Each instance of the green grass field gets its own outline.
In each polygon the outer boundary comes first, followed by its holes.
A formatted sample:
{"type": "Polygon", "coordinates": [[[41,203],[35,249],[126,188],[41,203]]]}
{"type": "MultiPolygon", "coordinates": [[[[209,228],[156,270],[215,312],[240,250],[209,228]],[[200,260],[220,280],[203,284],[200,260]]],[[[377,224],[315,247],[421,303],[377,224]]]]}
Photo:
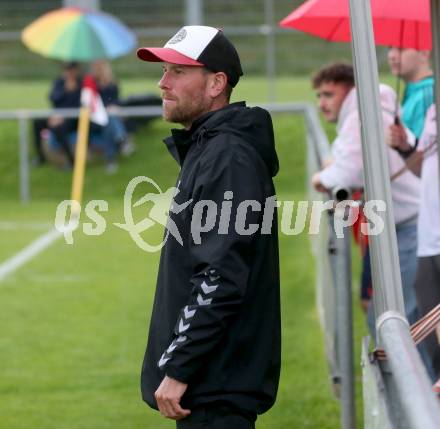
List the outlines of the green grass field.
{"type": "MultiPolygon", "coordinates": [[[[123,221],[123,196],[125,188],[132,177],[142,175],[151,177],[164,189],[174,184],[177,168],[161,141],[168,133],[170,126],[157,119],[134,136],[138,151],[129,158],[122,159],[119,171],[113,176],[106,175],[101,163],[89,164],[83,200],[102,199],[109,201],[109,211],[104,214],[108,227],[102,236],[87,236],[79,230],[74,233],[74,245],[69,245],[60,240],[0,283],[0,363],[0,429],[145,429],[173,428],[174,424],[146,407],[140,399],[139,376],[155,284],[159,254],[141,251],[126,233],[112,224],[123,221]]],[[[277,404],[258,420],[258,429],[307,428],[331,429],[339,427],[339,405],[332,395],[323,348],[323,340],[315,307],[314,266],[307,234],[280,237],[283,336],[282,373],[277,404]]],[[[17,122],[0,122],[0,264],[47,230],[54,219],[56,206],[61,200],[69,198],[71,174],[48,165],[31,170],[31,204],[23,205],[18,201],[17,122]]],[[[281,165],[276,185],[280,200],[305,200],[305,158],[304,125],[301,118],[284,114],[274,117],[277,149],[281,165]]],[[[23,83],[1,82],[0,109],[44,107],[48,82],[23,83]]],[[[278,101],[314,100],[307,78],[278,81],[278,101]]],[[[245,98],[254,103],[266,100],[267,86],[263,79],[252,78],[239,85],[235,99],[245,98]]],[[[354,287],[356,346],[356,366],[359,381],[359,343],[365,329],[357,304],[357,283],[354,287]]],[[[122,82],[124,94],[155,90],[155,83],[139,81],[122,82]]],[[[149,243],[160,242],[161,230],[155,227],[148,234],[149,243]]],[[[362,419],[360,385],[358,381],[358,422],[360,428],[362,419]]]]}

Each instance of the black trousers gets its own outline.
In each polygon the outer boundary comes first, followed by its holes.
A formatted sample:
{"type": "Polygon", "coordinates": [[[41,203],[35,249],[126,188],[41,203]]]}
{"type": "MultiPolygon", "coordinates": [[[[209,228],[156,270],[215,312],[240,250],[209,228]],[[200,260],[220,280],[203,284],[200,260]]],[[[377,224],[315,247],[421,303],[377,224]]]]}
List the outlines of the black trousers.
{"type": "Polygon", "coordinates": [[[52,127],[51,129],[65,154],[71,166],[75,165],[74,164],[74,156],[70,147],[68,139],[69,134],[77,129],[78,120],[75,118],[66,118],[62,123],[55,127],[52,127]]]}
{"type": "MultiPolygon", "coordinates": [[[[71,165],[74,165],[74,156],[71,150],[68,140],[68,135],[77,129],[77,118],[67,118],[57,126],[50,128],[55,135],[57,140],[71,165]]],[[[41,133],[42,130],[49,127],[46,119],[36,119],[33,123],[33,127],[34,141],[37,157],[41,163],[46,161],[44,153],[42,148],[41,133]]]]}
{"type": "Polygon", "coordinates": [[[249,413],[243,412],[234,408],[233,407],[213,404],[209,404],[192,409],[190,415],[186,418],[176,422],[176,428],[179,429],[255,429],[255,424],[256,416],[249,413]]]}
{"type": "Polygon", "coordinates": [[[38,160],[42,163],[46,161],[44,153],[42,147],[41,134],[42,130],[48,127],[46,119],[35,119],[33,122],[33,127],[34,143],[37,156],[38,160]]]}

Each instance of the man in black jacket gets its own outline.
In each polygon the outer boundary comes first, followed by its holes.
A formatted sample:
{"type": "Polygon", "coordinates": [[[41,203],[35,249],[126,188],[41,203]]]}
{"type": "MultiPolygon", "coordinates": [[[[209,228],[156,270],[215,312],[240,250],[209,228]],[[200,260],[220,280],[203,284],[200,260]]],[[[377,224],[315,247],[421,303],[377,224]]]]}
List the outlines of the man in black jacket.
{"type": "Polygon", "coordinates": [[[172,129],[172,136],[164,141],[181,168],[169,216],[169,223],[179,231],[179,236],[170,233],[162,251],[147,347],[143,365],[141,383],[143,399],[166,417],[177,420],[177,428],[241,429],[254,427],[256,416],[268,410],[274,403],[278,386],[280,366],[280,317],[278,245],[275,192],[272,179],[279,170],[270,115],[262,108],[248,108],[243,102],[229,104],[230,93],[242,74],[239,57],[234,47],[221,30],[203,26],[185,26],[162,48],[142,48],[136,53],[141,60],[163,63],[163,75],[159,83],[162,92],[164,120],[182,124],[185,129],[172,129]]]}

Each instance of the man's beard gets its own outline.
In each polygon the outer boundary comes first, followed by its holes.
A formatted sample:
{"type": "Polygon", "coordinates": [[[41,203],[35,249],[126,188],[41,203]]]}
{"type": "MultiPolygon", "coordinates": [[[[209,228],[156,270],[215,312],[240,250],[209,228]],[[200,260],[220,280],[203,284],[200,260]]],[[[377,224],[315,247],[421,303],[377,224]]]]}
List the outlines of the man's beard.
{"type": "Polygon", "coordinates": [[[210,110],[206,102],[200,96],[199,99],[191,99],[190,101],[183,104],[177,104],[173,107],[163,108],[163,119],[169,122],[178,123],[187,126],[191,125],[196,119],[210,110]]]}

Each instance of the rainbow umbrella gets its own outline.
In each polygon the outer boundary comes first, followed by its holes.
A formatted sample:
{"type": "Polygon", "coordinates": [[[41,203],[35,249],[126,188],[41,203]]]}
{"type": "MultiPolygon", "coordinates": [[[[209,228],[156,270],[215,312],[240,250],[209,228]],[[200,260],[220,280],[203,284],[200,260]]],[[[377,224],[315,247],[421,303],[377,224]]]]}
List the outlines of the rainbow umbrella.
{"type": "Polygon", "coordinates": [[[68,61],[91,61],[99,59],[112,59],[128,53],[136,46],[137,42],[135,35],[120,21],[112,15],[101,12],[69,7],[71,8],[63,8],[48,12],[27,26],[22,33],[22,41],[29,49],[46,57],[68,61]]]}

